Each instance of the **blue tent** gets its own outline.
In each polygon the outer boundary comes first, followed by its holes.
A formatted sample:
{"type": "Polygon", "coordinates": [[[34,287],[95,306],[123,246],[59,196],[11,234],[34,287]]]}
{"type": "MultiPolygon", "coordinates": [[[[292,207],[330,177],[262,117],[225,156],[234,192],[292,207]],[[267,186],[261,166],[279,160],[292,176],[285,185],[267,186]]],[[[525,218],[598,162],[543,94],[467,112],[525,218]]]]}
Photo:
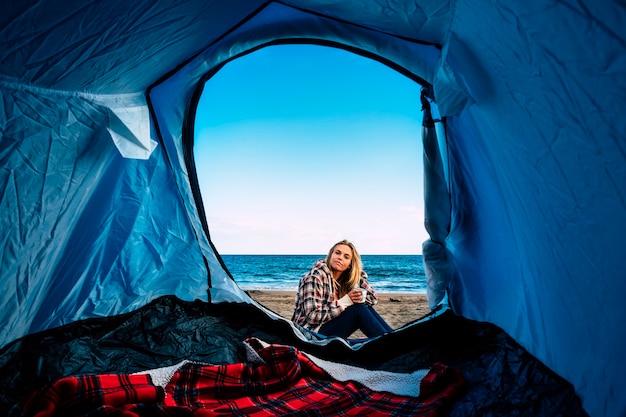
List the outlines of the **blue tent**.
{"type": "Polygon", "coordinates": [[[433,106],[435,135],[425,134],[427,226],[432,238],[423,245],[428,272],[430,304],[437,305],[447,291],[452,310],[462,317],[495,324],[573,386],[590,416],[616,417],[626,415],[625,379],[626,261],[622,240],[626,231],[626,123],[621,113],[626,109],[626,7],[621,2],[562,2],[446,1],[225,0],[101,1],[26,0],[4,3],[0,23],[0,204],[1,346],[26,335],[88,318],[107,317],[132,311],[166,294],[189,300],[252,302],[230,277],[211,241],[197,182],[192,152],[194,111],[205,80],[230,61],[265,46],[286,43],[312,43],[342,48],[383,62],[424,85],[425,103],[433,106]]]}

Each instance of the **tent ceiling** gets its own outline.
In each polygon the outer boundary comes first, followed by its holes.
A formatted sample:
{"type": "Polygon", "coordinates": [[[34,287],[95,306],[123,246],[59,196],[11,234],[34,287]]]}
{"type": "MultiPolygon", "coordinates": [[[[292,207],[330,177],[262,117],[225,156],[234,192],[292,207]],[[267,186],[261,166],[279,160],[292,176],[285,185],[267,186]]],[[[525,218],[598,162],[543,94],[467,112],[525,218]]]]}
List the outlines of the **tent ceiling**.
{"type": "Polygon", "coordinates": [[[55,90],[80,91],[98,94],[131,93],[144,91],[166,73],[172,70],[233,27],[263,3],[257,0],[219,1],[111,1],[69,2],[61,0],[52,0],[30,4],[26,2],[9,2],[3,6],[0,24],[0,75],[55,90]]]}
{"type": "MultiPolygon", "coordinates": [[[[49,0],[30,4],[26,2],[10,2],[4,6],[0,20],[0,74],[6,80],[16,80],[41,87],[66,91],[80,91],[98,94],[120,94],[144,91],[162,77],[240,24],[268,3],[260,0],[216,1],[184,0],[154,1],[111,1],[69,2],[62,0],[49,0]]],[[[367,2],[287,2],[299,7],[389,33],[433,43],[439,43],[449,15],[447,3],[431,2],[431,7],[422,4],[418,12],[414,6],[399,2],[395,9],[389,3],[372,0],[367,2]],[[359,10],[360,16],[355,16],[354,9],[359,10]]]]}

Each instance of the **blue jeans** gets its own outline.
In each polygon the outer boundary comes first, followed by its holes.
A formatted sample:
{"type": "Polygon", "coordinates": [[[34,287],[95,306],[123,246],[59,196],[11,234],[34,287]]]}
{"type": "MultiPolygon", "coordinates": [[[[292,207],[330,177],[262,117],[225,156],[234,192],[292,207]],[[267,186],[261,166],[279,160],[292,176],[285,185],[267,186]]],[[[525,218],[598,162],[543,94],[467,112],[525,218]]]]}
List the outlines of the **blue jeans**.
{"type": "Polygon", "coordinates": [[[361,330],[367,337],[376,337],[393,330],[377,312],[373,307],[364,303],[357,303],[345,309],[342,314],[321,326],[318,333],[328,336],[336,336],[344,338],[348,338],[351,334],[357,330],[361,330]]]}

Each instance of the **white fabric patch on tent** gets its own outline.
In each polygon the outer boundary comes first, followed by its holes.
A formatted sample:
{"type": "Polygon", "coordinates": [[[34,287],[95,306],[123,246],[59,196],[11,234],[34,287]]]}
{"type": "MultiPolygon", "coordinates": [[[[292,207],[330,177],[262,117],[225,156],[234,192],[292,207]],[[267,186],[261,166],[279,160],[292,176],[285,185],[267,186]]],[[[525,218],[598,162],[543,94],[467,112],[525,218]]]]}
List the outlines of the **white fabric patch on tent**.
{"type": "Polygon", "coordinates": [[[109,123],[107,129],[110,134],[113,141],[124,158],[141,159],[148,159],[156,147],[158,143],[150,138],[150,131],[149,112],[147,106],[136,107],[118,108],[109,109],[109,123]]]}

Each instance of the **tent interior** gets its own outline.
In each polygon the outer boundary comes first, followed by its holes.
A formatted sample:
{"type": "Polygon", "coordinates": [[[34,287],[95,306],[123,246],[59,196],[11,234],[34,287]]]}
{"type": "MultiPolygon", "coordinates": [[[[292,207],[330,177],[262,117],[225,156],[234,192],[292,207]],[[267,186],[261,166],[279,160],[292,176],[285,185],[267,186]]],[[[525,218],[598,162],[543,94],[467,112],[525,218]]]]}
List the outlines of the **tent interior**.
{"type": "Polygon", "coordinates": [[[61,377],[88,372],[134,371],[173,364],[182,359],[221,363],[240,361],[240,342],[251,335],[272,343],[288,344],[326,359],[405,373],[441,360],[461,370],[467,386],[448,410],[449,415],[582,415],[614,417],[626,415],[625,381],[626,322],[623,237],[626,233],[626,146],[622,137],[626,124],[621,112],[626,104],[625,5],[619,2],[563,2],[445,1],[225,0],[101,1],[30,0],[5,4],[0,19],[0,164],[2,244],[0,248],[1,299],[0,366],[5,392],[0,400],[4,412],[29,391],[61,377]],[[229,62],[265,46],[304,43],[336,47],[378,60],[423,86],[424,130],[425,225],[431,237],[422,245],[432,315],[382,337],[356,344],[307,336],[294,325],[254,302],[233,280],[212,242],[198,185],[193,155],[194,115],[204,82],[229,62]]]}

